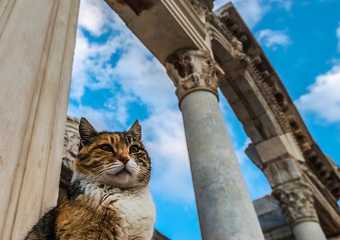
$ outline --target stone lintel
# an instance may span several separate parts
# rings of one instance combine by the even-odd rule
[[[295,141],[291,134],[285,134],[268,140],[257,144],[250,144],[246,150],[246,153],[249,157],[266,175],[270,183],[273,188],[277,186],[293,180],[298,179],[302,177],[302,171],[300,170],[298,161],[303,161],[303,157],[299,149],[296,145],[294,141]]]
[[[298,146],[297,145],[295,140],[291,133],[287,133],[279,136],[274,137],[256,144],[252,144],[248,147],[247,154],[249,153],[251,158],[256,157],[254,158],[261,162],[261,165],[267,165],[268,163],[288,157],[300,161],[304,161],[304,158]],[[255,150],[256,154],[255,156],[253,155]]]
[[[129,28],[143,43],[163,65],[166,61],[167,57],[177,50],[182,48],[203,49],[209,50],[209,46],[206,41],[206,30],[204,24],[196,13],[192,9],[190,1],[170,0],[152,0],[152,5],[142,11],[138,14],[127,4],[122,4],[122,0],[105,0],[108,4],[123,20]]]

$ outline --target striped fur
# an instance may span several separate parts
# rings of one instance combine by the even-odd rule
[[[74,166],[75,172],[73,178],[73,183],[68,193],[68,198],[46,214],[31,231],[24,240],[79,240],[83,239],[92,240],[150,240],[152,236],[155,213],[153,202],[148,189],[151,170],[151,161],[141,141],[141,127],[137,121],[127,132],[97,132],[86,119],[82,118],[80,122],[79,131],[81,138],[79,154]]]

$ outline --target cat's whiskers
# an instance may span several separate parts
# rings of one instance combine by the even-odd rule
[[[107,166],[96,174],[95,179],[96,180],[103,176],[103,175],[107,174],[108,171],[112,170],[117,169],[117,171],[119,171],[125,166],[122,164],[115,163],[111,164],[108,168]]]

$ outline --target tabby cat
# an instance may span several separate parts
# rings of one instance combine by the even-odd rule
[[[25,239],[32,240],[151,240],[155,218],[155,208],[148,187],[151,170],[150,158],[141,141],[141,127],[138,121],[126,132],[97,132],[86,119],[82,118],[79,125],[80,141],[80,151],[74,166],[75,171],[67,198],[56,207],[48,212],[33,228]]]

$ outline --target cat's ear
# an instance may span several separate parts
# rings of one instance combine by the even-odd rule
[[[132,125],[128,131],[134,135],[138,141],[140,141],[142,137],[142,131],[141,126],[138,120],[137,119],[133,125]]]
[[[98,134],[97,133],[97,132],[87,119],[82,117],[80,120],[79,129],[80,138],[80,142],[81,146],[85,145],[90,143],[90,139]]]

